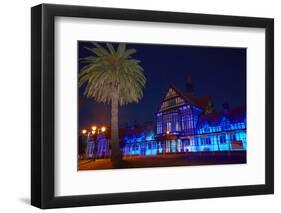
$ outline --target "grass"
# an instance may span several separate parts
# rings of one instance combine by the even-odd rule
[[[162,155],[150,156],[131,156],[123,157],[122,163],[120,167],[115,169],[134,168],[162,167],[175,166],[192,166],[205,165],[228,164],[241,164],[246,163],[246,151],[237,151],[233,152],[211,152],[189,153],[171,153]],[[111,159],[102,159],[92,160],[78,160],[78,170],[93,170],[108,169],[112,169]]]

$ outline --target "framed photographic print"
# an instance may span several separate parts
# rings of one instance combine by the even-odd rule
[[[190,199],[267,194],[273,194],[274,188],[274,20],[269,18],[260,18],[137,10],[43,4],[31,8],[32,68],[32,85],[31,196],[32,205],[42,208],[52,208]]]

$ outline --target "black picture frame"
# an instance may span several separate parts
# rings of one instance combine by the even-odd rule
[[[37,207],[45,209],[50,208],[70,207],[113,204],[132,203],[162,201],[205,198],[215,198],[220,197],[270,194],[274,193],[274,20],[270,18],[262,18],[231,16],[185,13],[123,9],[118,9],[95,7],[42,4],[31,8],[31,125],[31,204]],[[54,156],[55,107],[54,70],[54,21],[57,16],[69,17],[92,18],[96,18],[118,20],[127,20],[152,22],[192,24],[246,27],[255,28],[264,28],[266,33],[265,64],[266,105],[265,107],[266,123],[265,133],[265,184],[257,185],[235,186],[216,187],[212,188],[184,189],[156,191],[105,194],[64,196],[56,197],[54,194],[55,185]]]

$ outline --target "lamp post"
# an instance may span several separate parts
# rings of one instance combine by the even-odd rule
[[[86,140],[86,149],[84,153],[86,154],[86,157],[88,157],[88,144],[90,133],[91,132],[89,132],[85,129],[84,129],[81,131],[82,135],[82,143],[85,143],[83,141],[85,140],[83,138],[87,137]]]
[[[98,142],[96,137],[96,141],[94,138],[94,136],[98,136],[101,132],[102,133],[106,132],[106,127],[104,126],[99,127],[94,125],[94,127],[93,125],[89,131],[89,129],[87,130],[88,129],[83,129],[82,132],[83,135],[87,135],[87,141],[86,139],[87,145],[87,154],[89,154],[89,151],[92,152],[92,159],[95,160],[97,149]],[[88,151],[89,140],[90,136],[93,136],[93,141],[94,145],[93,149],[89,150]]]
[[[98,135],[101,131],[102,132],[104,133],[106,131],[106,127],[104,126],[103,126],[99,128],[96,126],[92,126],[91,130],[92,128],[92,133],[94,136],[97,132]]]

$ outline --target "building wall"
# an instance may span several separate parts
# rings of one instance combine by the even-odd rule
[[[156,114],[156,134],[152,131],[148,132],[144,132],[128,135],[121,139],[124,144],[122,148],[123,156],[146,156],[170,153],[203,152],[233,151],[238,150],[247,150],[246,133],[246,118],[242,121],[230,121],[226,114],[220,117],[220,121],[213,122],[213,123],[207,120],[198,122],[200,116],[203,112],[202,110],[194,106],[187,104],[183,105],[179,101],[180,105],[176,107],[172,107],[168,104],[164,104],[165,110],[161,111]],[[88,158],[105,158],[110,156],[109,140],[106,139],[102,133],[94,140],[88,140],[87,153]],[[177,101],[172,101],[173,97],[164,103],[177,103]],[[172,136],[177,139],[162,139],[164,138],[170,138],[167,136]],[[161,140],[156,138],[162,136]]]
[[[156,118],[156,134],[161,135],[166,133],[167,132],[175,132],[180,133],[184,135],[193,135],[195,132],[196,127],[200,111],[199,110],[194,108],[190,105],[185,105],[171,110],[157,113]]]
[[[124,156],[133,155],[154,155],[166,153],[198,152],[213,151],[226,151],[245,150],[247,149],[246,130],[246,118],[242,121],[230,121],[226,116],[222,116],[220,121],[213,125],[210,124],[206,121],[198,125],[198,120],[202,110],[190,105],[186,105],[163,112],[156,113],[156,136],[162,136],[173,135],[178,136],[176,140],[155,141],[154,137],[149,140],[135,141],[131,141],[125,144],[123,151]]]
[[[231,131],[227,132],[215,133],[210,133],[202,135],[198,135],[190,136],[187,138],[179,138],[175,140],[155,141],[157,140],[130,143],[126,143],[123,150],[123,156],[145,156],[161,154],[168,153],[175,153],[198,152],[205,152],[212,151],[210,152],[227,151],[239,151],[247,149],[246,130],[244,129],[239,130]],[[241,141],[241,146],[237,147],[233,147],[233,141]]]

